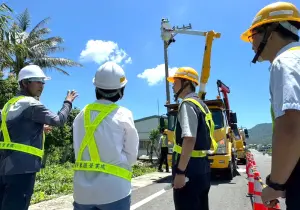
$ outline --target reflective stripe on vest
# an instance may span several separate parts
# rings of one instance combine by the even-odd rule
[[[166,143],[166,136],[163,135],[161,138],[163,139],[161,139],[162,143],[162,146],[160,147],[168,147],[168,145]]]
[[[210,133],[210,137],[212,141],[212,144],[214,152],[216,152],[218,146],[213,136],[214,132],[214,125],[215,127],[212,117],[212,115],[209,109],[208,108],[208,112],[206,112],[202,105],[196,100],[191,98],[188,98],[183,100],[184,101],[189,101],[196,105],[205,115],[205,121],[209,129]],[[205,150],[193,150],[191,156],[192,157],[200,157],[198,158],[204,157],[207,155],[207,151]],[[176,141],[174,141],[175,142],[174,144],[173,151],[181,155],[182,147],[176,144]]]
[[[83,111],[84,113],[84,126],[86,132],[79,149],[78,156],[74,166],[74,170],[89,171],[94,171],[109,174],[126,179],[126,180],[131,181],[132,176],[132,172],[124,168],[114,165],[103,162],[101,160],[95,138],[94,137],[94,133],[97,128],[106,117],[119,106],[115,104],[107,105],[94,103],[86,106]],[[82,156],[84,151],[86,147],[88,147],[90,156],[90,160],[82,160]],[[91,113],[90,115],[91,111],[98,111],[99,113],[92,123],[90,119]]]
[[[1,114],[2,116],[1,128],[0,131],[2,131],[4,140],[3,142],[0,142],[0,149],[7,150],[13,150],[26,153],[29,154],[42,158],[44,154],[44,149],[45,135],[43,131],[43,136],[42,149],[37,148],[32,146],[19,143],[11,142],[11,141],[6,122],[8,113],[9,110],[11,105],[13,105],[18,101],[26,97],[24,96],[18,96],[20,97],[15,97],[9,100],[4,106]]]
[[[272,121],[272,130],[274,131],[275,116],[272,105],[271,104],[271,109],[270,109]],[[293,47],[289,49],[288,50],[288,51],[299,50],[300,50],[300,46],[295,46],[297,47]]]

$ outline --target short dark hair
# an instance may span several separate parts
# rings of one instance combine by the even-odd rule
[[[191,90],[191,91],[195,92],[196,91],[196,87],[194,86],[192,81],[184,79],[181,80],[184,82],[189,82],[189,86]]]
[[[124,93],[125,86],[119,89],[107,90],[99,88],[95,88],[96,99],[98,100],[101,99],[105,99],[113,102],[117,102],[121,97],[122,95],[123,97]],[[120,92],[115,95],[111,97],[106,97],[104,94],[108,94],[114,93],[118,92],[118,91]],[[103,94],[101,93],[105,93]]]

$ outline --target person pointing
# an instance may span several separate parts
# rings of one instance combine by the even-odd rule
[[[44,152],[44,140],[43,136],[44,125],[57,126],[63,126],[66,122],[72,107],[72,103],[77,96],[76,91],[69,91],[58,114],[54,114],[49,110],[39,101],[34,97],[40,97],[44,88],[45,81],[51,79],[46,76],[41,68],[36,65],[28,65],[21,69],[18,75],[18,79],[20,90],[17,95],[8,101],[4,106],[1,113],[0,120],[1,127],[0,132],[0,210],[27,210],[33,193],[36,175],[40,171],[42,164],[42,160]]]

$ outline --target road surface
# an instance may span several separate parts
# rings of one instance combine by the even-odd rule
[[[259,172],[263,181],[265,182],[266,177],[271,171],[271,161],[272,157],[267,154],[263,154],[262,152],[258,152],[257,150],[251,150],[251,152],[254,156],[255,162],[256,160],[257,169]],[[282,210],[286,209],[285,200],[283,199],[279,199],[280,201],[280,206]]]
[[[226,182],[213,178],[212,184],[209,196],[210,202],[210,209],[235,210],[248,210],[252,209],[251,200],[247,196],[247,183],[245,171],[245,166],[239,166],[240,175],[235,177],[231,182]],[[172,194],[172,190],[160,194],[161,190],[168,184],[170,183],[171,179],[170,176],[168,179],[164,180],[160,183],[156,183],[133,191],[132,196],[132,203],[131,210],[152,210],[159,209],[170,210],[174,210],[173,199]],[[156,197],[154,196],[159,195]]]
[[[239,164],[239,169],[240,175],[235,177],[232,181],[228,183],[216,180],[216,179],[213,180],[209,196],[210,205],[210,209],[235,210],[252,210],[252,204],[251,200],[247,195],[247,182],[245,170],[245,166]],[[132,196],[132,205],[131,210],[150,210],[159,209],[170,210],[174,210],[173,199],[172,194],[172,190],[170,190],[161,194],[161,190],[168,184],[170,183],[170,176],[169,178],[160,183],[156,183],[133,191]],[[254,156],[257,166],[257,168],[260,173],[262,180],[265,180],[266,176],[270,173],[271,163],[271,156],[262,153],[255,150],[251,150]],[[280,205],[281,209],[286,209],[285,202],[283,199],[280,199]]]
[[[158,209],[169,210],[174,210],[172,190],[164,191],[163,188],[170,184],[171,179],[170,174],[156,172],[146,175],[140,177],[140,180],[135,178],[132,194],[131,210],[154,210]],[[231,182],[225,182],[214,178],[211,184],[211,189],[209,195],[210,210],[222,209],[223,210],[252,210],[252,205],[251,198],[247,197],[248,189],[245,170],[245,166],[239,164],[239,175],[234,178]],[[46,201],[36,205],[31,206],[30,210],[72,210],[73,208],[72,204],[73,200],[72,194],[49,201]],[[272,158],[268,155],[264,155],[256,150],[252,150],[257,164],[257,168],[260,173],[263,180],[269,174],[271,166],[270,163]],[[283,200],[281,200],[281,209],[287,209]],[[161,180],[162,176],[167,178]],[[155,181],[156,180],[160,180],[162,181]]]

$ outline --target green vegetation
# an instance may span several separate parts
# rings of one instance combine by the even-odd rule
[[[31,204],[37,203],[42,201],[52,199],[64,195],[73,193],[73,175],[72,164],[69,162],[62,164],[52,164],[48,166],[39,173],[37,175],[35,187],[33,196],[31,202]],[[154,172],[156,169],[152,165],[148,164],[133,165],[133,177],[140,176],[147,173]]]
[[[48,18],[42,20],[32,27],[29,12],[27,9],[14,18],[13,10],[4,3],[0,5],[0,110],[8,100],[15,96],[18,89],[17,75],[22,68],[29,64],[37,64],[44,70],[56,70],[66,75],[70,75],[61,67],[81,67],[82,65],[69,59],[58,57],[51,57],[51,54],[65,51],[61,45],[63,42],[63,38],[56,36],[49,36],[50,30],[46,25],[50,19]],[[35,203],[62,195],[68,194],[73,192],[73,174],[72,165],[75,161],[73,147],[72,124],[74,119],[80,110],[75,107],[71,112],[67,122],[63,127],[54,127],[50,133],[46,134],[45,151],[45,156],[42,162],[47,166],[37,174],[35,188],[32,203]],[[155,171],[155,167],[150,164],[136,164],[133,168],[134,177]]]
[[[259,124],[250,129],[248,129],[249,135],[249,139],[247,140],[247,144],[262,144],[264,145],[271,144],[272,140],[272,124],[270,123],[262,123],[264,124]]]
[[[44,161],[46,167],[39,172],[37,175],[33,198],[32,199],[32,204],[64,195],[69,194],[73,192],[73,172],[72,165],[75,160],[74,156],[73,143],[72,124],[77,114],[81,111],[77,108],[73,108],[67,122],[64,126],[60,127],[54,127],[50,133],[46,134],[45,153],[45,157]],[[147,173],[153,172],[156,170],[155,166],[150,163],[139,163],[133,166],[133,177],[140,176]]]
[[[69,59],[58,57],[51,57],[51,54],[64,51],[64,48],[60,45],[65,41],[60,36],[49,36],[51,30],[44,26],[48,23],[49,18],[44,19],[30,29],[31,23],[29,12],[26,8],[24,12],[14,17],[13,10],[3,3],[4,4],[0,4],[0,110],[6,102],[15,95],[18,89],[18,84],[16,78],[21,68],[29,64],[36,64],[43,68],[43,70],[55,70],[67,75],[69,75],[66,70],[62,69],[62,67],[81,67],[82,65]]]

